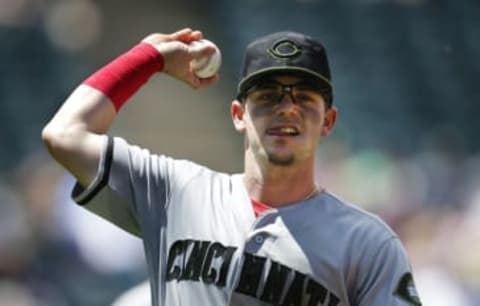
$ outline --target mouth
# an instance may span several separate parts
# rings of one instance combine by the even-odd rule
[[[299,136],[300,134],[300,130],[295,126],[285,125],[287,126],[277,126],[269,128],[266,130],[266,134],[272,136],[283,136],[292,137]]]

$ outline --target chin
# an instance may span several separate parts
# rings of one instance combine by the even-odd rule
[[[289,166],[295,163],[295,158],[293,154],[285,156],[281,156],[273,154],[268,154],[268,159],[271,164],[278,166]]]

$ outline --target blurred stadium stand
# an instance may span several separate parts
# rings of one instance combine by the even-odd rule
[[[246,43],[259,35],[287,29],[305,32],[322,40],[329,53],[335,88],[334,102],[340,111],[339,122],[333,135],[322,144],[319,153],[318,180],[343,197],[381,215],[399,234],[411,255],[419,289],[427,306],[471,306],[480,304],[480,146],[478,139],[480,103],[480,2],[475,0],[318,0],[170,1],[166,1],[84,0],[68,1],[0,0],[0,301],[8,301],[6,305],[106,305],[127,288],[141,281],[144,276],[144,267],[137,262],[122,270],[103,270],[82,257],[78,240],[57,234],[65,228],[51,221],[64,218],[56,205],[73,205],[64,197],[61,204],[55,195],[65,191],[65,177],[61,169],[48,158],[40,140],[41,129],[73,88],[92,72],[152,31],[170,32],[186,26],[200,29],[223,50],[224,59],[220,83],[208,90],[196,91],[163,76],[157,76],[124,108],[113,128],[112,134],[124,136],[130,141],[173,156],[191,159],[222,171],[242,171],[242,140],[233,130],[229,116],[229,103],[235,95],[237,76]],[[68,279],[63,273],[70,266],[75,275]],[[83,291],[92,293],[87,299]]]

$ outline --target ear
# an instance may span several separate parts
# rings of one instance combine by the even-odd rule
[[[336,107],[332,106],[326,110],[323,124],[322,129],[322,133],[320,134],[324,137],[325,137],[329,135],[333,129],[336,122],[338,112]]]
[[[237,131],[242,134],[245,132],[245,126],[244,117],[245,113],[244,104],[237,100],[232,101],[230,112],[231,110],[231,115],[234,126],[236,130]]]

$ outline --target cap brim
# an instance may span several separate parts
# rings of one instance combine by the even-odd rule
[[[313,77],[318,80],[325,85],[326,88],[332,90],[333,88],[332,83],[326,77],[311,70],[305,68],[299,67],[271,67],[259,70],[258,70],[248,75],[241,80],[240,81],[237,88],[239,94],[250,87],[252,83],[261,78],[276,74],[281,74],[281,73],[298,75],[302,77]]]

